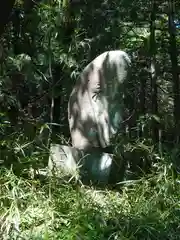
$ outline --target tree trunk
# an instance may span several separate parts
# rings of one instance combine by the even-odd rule
[[[139,107],[140,107],[139,111],[140,115],[145,115],[146,111],[146,87],[147,79],[146,81],[147,75],[147,74],[142,65],[142,68],[140,72],[140,94],[139,98],[140,97],[139,101],[140,101]],[[140,128],[138,130],[138,135],[140,138],[144,136],[144,131],[141,125],[140,124]]]
[[[156,0],[153,0],[152,3],[151,17],[150,24],[150,40],[149,44],[150,44],[149,48],[150,62],[151,83],[151,111],[152,115],[158,116],[158,111],[157,92],[157,82],[156,84],[157,79],[156,60],[156,48],[155,29],[155,23],[157,7],[156,4]],[[158,141],[158,127],[157,122],[153,117],[152,122],[152,137],[155,143],[159,142]]]
[[[174,17],[173,0],[168,0],[168,27],[169,31],[170,51],[170,55],[172,66],[173,87],[174,103],[174,122],[175,126],[174,130],[176,141],[179,142],[180,130],[179,123],[180,125],[180,106],[179,87],[179,80],[178,65],[177,52],[176,35],[176,31],[174,21]]]
[[[12,11],[12,9],[15,3],[15,0],[5,0],[1,2],[0,18],[0,36],[2,35],[5,29],[5,25],[9,22],[10,18],[10,15]]]

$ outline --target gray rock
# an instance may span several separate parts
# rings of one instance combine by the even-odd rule
[[[112,154],[104,153],[100,152],[99,150],[95,150],[88,153],[84,151],[68,146],[56,144],[52,144],[50,148],[50,153],[48,166],[51,173],[54,173],[62,177],[67,176],[72,176],[76,178],[81,180],[86,183],[91,181],[95,183],[100,183],[107,184],[110,172],[112,161]]]

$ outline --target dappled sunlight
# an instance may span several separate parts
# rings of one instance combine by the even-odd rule
[[[179,46],[180,42],[180,14],[179,1],[107,0],[90,1],[72,0],[54,1],[8,0],[1,3],[0,13],[0,239],[5,240],[176,240],[180,239],[180,116],[180,84],[179,80],[180,66]]]
[[[92,61],[82,72],[70,96],[68,108],[69,119],[69,123],[72,141],[72,145],[80,149],[87,149],[91,147],[100,147],[104,148],[110,144],[110,138],[119,130],[122,119],[121,115],[123,115],[123,107],[123,94],[121,89],[124,82],[128,81],[129,70],[130,64],[130,60],[124,51],[110,51],[102,54]]]
[[[28,239],[44,238],[51,239],[74,239],[87,237],[87,239],[114,239],[118,238],[135,239],[177,239],[178,235],[177,228],[179,223],[180,217],[178,210],[178,204],[175,200],[179,198],[179,184],[174,185],[171,177],[168,172],[160,178],[155,175],[148,178],[143,178],[138,181],[125,182],[118,191],[106,189],[102,190],[90,187],[62,183],[55,178],[49,178],[44,182],[19,178],[14,175],[12,171],[1,171],[1,192],[1,224],[0,233],[5,239],[8,235],[11,238],[16,237]]]

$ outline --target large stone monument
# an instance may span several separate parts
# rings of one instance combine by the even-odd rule
[[[51,148],[52,153],[50,157],[56,164],[58,168],[63,167],[63,169],[80,169],[81,175],[89,179],[106,183],[109,176],[113,158],[112,154],[108,153],[105,153],[107,148],[111,145],[111,138],[118,132],[121,127],[121,123],[123,119],[124,107],[124,91],[129,75],[131,66],[131,62],[128,56],[125,52],[118,50],[105,52],[100,55],[85,67],[75,85],[70,96],[68,106],[68,115],[69,125],[72,141],[72,147],[52,145]],[[80,166],[78,166],[78,162],[80,162]]]

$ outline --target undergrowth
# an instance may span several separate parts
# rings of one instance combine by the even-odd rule
[[[100,190],[92,187],[82,186],[75,184],[66,184],[54,177],[52,178],[45,177],[43,181],[39,179],[28,179],[24,177],[15,175],[13,169],[1,168],[0,177],[0,239],[25,239],[42,240],[57,239],[65,240],[82,239],[119,240],[150,239],[180,239],[180,183],[178,180],[178,176],[174,177],[172,164],[164,159],[160,159],[153,167],[154,170],[149,175],[133,181],[128,181],[119,185],[119,189],[113,190],[106,189]]]

